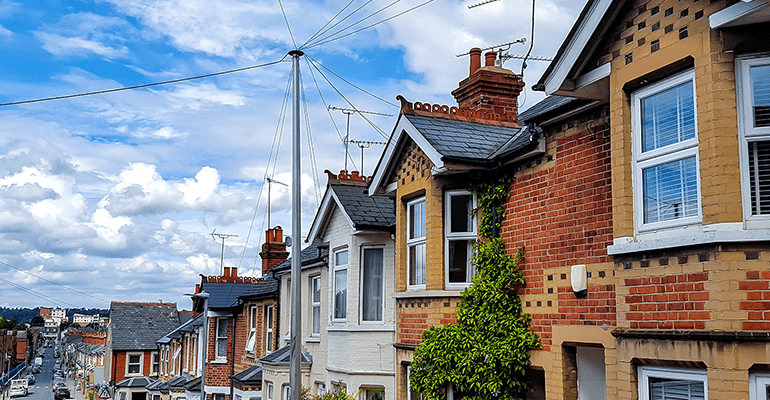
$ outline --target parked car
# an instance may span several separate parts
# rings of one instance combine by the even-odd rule
[[[9,393],[10,397],[22,397],[27,396],[27,389],[23,386],[15,385],[17,386],[11,386]]]
[[[62,388],[66,388],[66,384],[62,381],[54,381],[52,385],[52,392],[54,392],[55,393],[57,389]]]
[[[66,399],[70,398],[70,391],[68,388],[64,387],[59,387],[61,388],[57,388],[54,392],[54,399],[57,400]]]
[[[36,379],[34,375],[30,374],[31,375],[27,375],[26,378],[28,382],[29,385],[31,385],[35,383],[36,381]]]

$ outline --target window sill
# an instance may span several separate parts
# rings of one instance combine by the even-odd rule
[[[210,360],[210,364],[227,364],[227,360],[223,358],[218,358],[211,361]]]
[[[312,337],[306,337],[304,340],[305,343],[320,343],[320,337],[314,337],[310,336]]]
[[[358,326],[352,325],[345,325],[343,326],[327,326],[326,329],[327,332],[395,332],[395,326],[391,325],[362,325]]]
[[[664,230],[640,233],[633,237],[623,237],[614,239],[613,244],[607,247],[608,255],[618,255],[651,250],[656,250],[704,244],[717,243],[764,241],[770,240],[770,229],[744,229],[743,223],[722,223],[716,224],[691,226]]]
[[[421,291],[414,291],[396,292],[393,297],[397,299],[416,298],[421,298],[444,297],[461,297],[461,290],[423,290]]]

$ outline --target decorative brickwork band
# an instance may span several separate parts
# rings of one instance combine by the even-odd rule
[[[407,101],[403,96],[399,95],[395,98],[401,102],[401,113],[411,115],[418,115],[449,119],[464,121],[481,123],[504,126],[519,127],[518,122],[518,117],[516,113],[504,113],[504,114],[483,110],[472,110],[459,108],[455,106],[451,106],[421,102],[414,103]]]

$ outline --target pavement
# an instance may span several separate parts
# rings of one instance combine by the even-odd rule
[[[77,381],[70,376],[68,376],[66,380],[66,385],[70,390],[71,396],[70,398],[77,400],[87,400],[87,392],[82,394],[82,387],[78,390],[76,390]]]

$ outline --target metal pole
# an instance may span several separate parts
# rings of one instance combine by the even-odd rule
[[[292,56],[293,68],[293,93],[292,140],[292,218],[291,277],[291,307],[290,378],[291,398],[297,400],[301,399],[301,316],[301,237],[301,188],[300,149],[301,145],[300,136],[300,113],[299,62],[304,53],[299,50],[294,50],[288,53]]]
[[[345,112],[347,115],[347,119],[346,134],[344,143],[345,145],[345,157],[344,168],[347,174],[348,168],[347,166],[349,154],[349,139],[350,119],[350,115],[353,113],[349,113]]]

